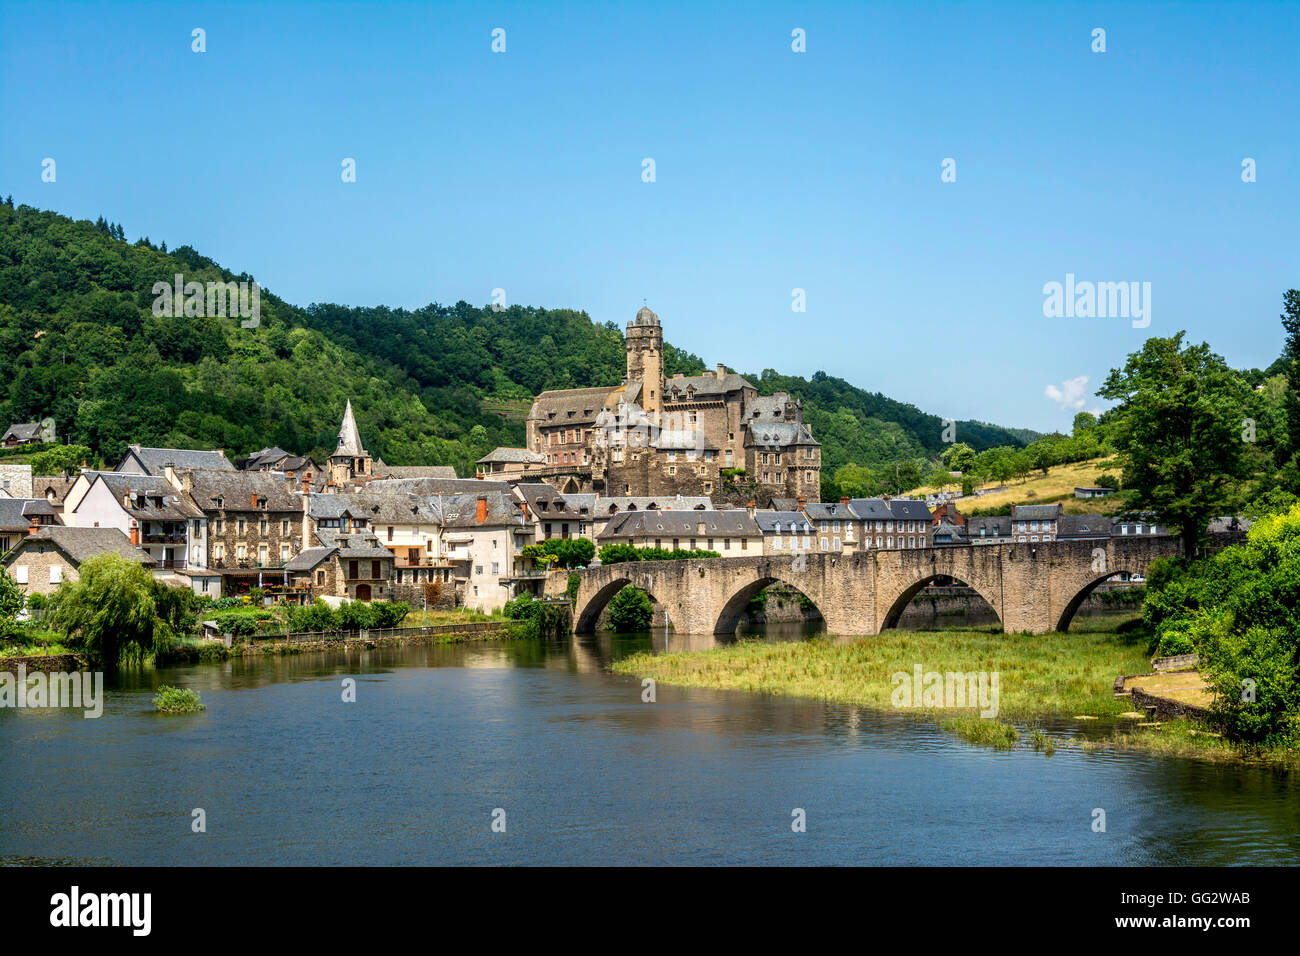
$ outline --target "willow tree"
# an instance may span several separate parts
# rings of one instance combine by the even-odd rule
[[[49,619],[51,627],[60,631],[108,668],[114,668],[120,660],[137,661],[170,645],[173,635],[171,627],[160,617],[155,595],[155,583],[149,571],[141,565],[114,553],[104,553],[89,559],[80,566],[78,581],[65,583],[54,596],[54,610]]]

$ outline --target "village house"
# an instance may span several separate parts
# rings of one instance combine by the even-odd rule
[[[972,545],[981,545],[996,544],[1013,541],[1012,532],[1012,520],[1010,516],[994,516],[990,517],[969,517],[966,526],[966,535],[968,543]]]
[[[800,502],[800,509],[814,527],[817,535],[817,550],[823,552],[836,552],[865,550],[869,545],[862,530],[862,519],[852,506],[849,498],[845,497],[836,502],[827,503],[817,502]]]
[[[596,543],[601,547],[611,544],[627,544],[640,548],[660,548],[668,550],[713,551],[724,557],[761,556],[764,552],[764,535],[754,515],[744,509],[730,510],[643,510],[622,512],[610,517]]]
[[[190,587],[190,580],[171,573],[186,569],[191,554],[201,554],[205,549],[206,524],[203,512],[165,476],[109,472],[83,472],[77,483],[86,482],[85,490],[72,505],[65,504],[63,519],[67,526],[86,528],[116,528],[126,536],[131,544],[147,552],[153,560],[155,573],[172,583]]]
[[[319,596],[337,604],[342,600],[368,601],[393,599],[393,553],[380,544],[362,505],[350,502],[348,497],[336,494],[307,493],[301,513],[303,549],[283,565],[292,592],[308,602]]]
[[[713,511],[714,507],[712,500],[706,496],[665,495],[661,496],[595,496],[592,511],[592,539],[599,539],[601,533],[613,516],[626,512],[641,511]]]
[[[235,463],[237,469],[248,471],[266,471],[283,473],[289,480],[299,482],[305,479],[314,488],[323,472],[309,457],[295,455],[276,446],[260,450],[243,459],[237,459]]]
[[[506,602],[524,591],[539,596],[547,573],[522,556],[523,549],[533,538],[534,528],[524,506],[509,491],[445,496],[440,501],[443,525],[444,559],[453,566],[459,602],[472,609],[489,612],[502,608]]]
[[[894,498],[888,501],[889,507],[895,521],[898,533],[898,548],[929,548],[934,526],[930,510],[924,501]]]
[[[547,456],[524,448],[499,447],[476,461],[477,474],[487,476],[522,475],[531,468],[547,464]]]
[[[1012,518],[1013,529],[1017,542],[1024,543],[1050,542],[1056,539],[1058,524],[1062,511],[1062,506],[1058,503],[1042,505],[1013,505]]]
[[[78,581],[80,567],[87,559],[106,553],[113,553],[152,569],[155,561],[150,555],[132,544],[125,534],[115,528],[87,528],[50,525],[41,527],[25,537],[0,558],[0,565],[25,593],[48,595],[56,591],[64,581]]]
[[[29,534],[34,534],[41,528],[60,524],[53,508],[45,499],[0,498],[0,556],[6,552]]]
[[[863,549],[894,549],[899,539],[895,535],[895,517],[888,501],[877,498],[856,498],[849,501],[851,509],[862,521],[861,530]]]
[[[514,495],[520,501],[533,524],[536,542],[553,539],[585,538],[594,542],[595,538],[594,510],[599,499],[594,494],[561,494],[551,485],[541,482],[521,482],[514,486]]]
[[[393,558],[393,599],[406,601],[414,606],[450,606],[454,604],[455,591],[451,582],[453,566],[444,556],[441,497],[394,493],[359,492],[324,496],[318,510],[336,508],[339,521],[363,522],[364,529],[373,532],[379,544],[390,552]]]
[[[753,516],[763,537],[763,554],[771,556],[790,557],[797,554],[807,554],[818,550],[812,522],[803,511],[790,511],[756,511]]]

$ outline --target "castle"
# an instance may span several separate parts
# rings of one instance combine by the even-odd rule
[[[743,471],[745,481],[761,486],[764,496],[820,499],[821,447],[804,421],[802,405],[783,392],[761,397],[753,384],[719,364],[716,371],[693,376],[664,377],[663,331],[657,314],[643,306],[626,328],[627,374],[619,386],[545,391],[536,397],[526,422],[527,450],[542,459],[530,471],[565,492],[591,491],[610,496],[725,494],[724,484]]]

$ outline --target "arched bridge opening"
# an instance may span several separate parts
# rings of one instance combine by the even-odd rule
[[[645,592],[650,599],[654,612],[653,626],[671,625],[666,609],[644,585],[626,577],[619,577],[607,583],[579,609],[574,621],[574,632],[581,634],[590,634],[595,631],[603,613],[618,593],[628,586],[636,587]]]
[[[798,616],[791,614],[791,621],[815,623],[819,622],[824,625],[825,619],[821,610],[810,597],[797,587],[777,577],[762,576],[738,588],[724,603],[717,617],[713,633],[720,636],[735,635],[742,624],[765,621],[775,603],[791,602],[799,608]],[[778,591],[780,596],[768,596],[771,590]]]
[[[966,600],[979,615],[990,619],[1000,627],[1002,622],[993,596],[961,579],[945,573],[935,573],[920,578],[906,587],[890,604],[881,621],[881,630],[898,628],[905,612],[912,603],[927,594],[935,598],[945,597]],[[937,623],[938,614],[933,615]]]

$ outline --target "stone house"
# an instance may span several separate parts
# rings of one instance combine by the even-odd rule
[[[790,557],[799,553],[807,554],[817,550],[817,541],[812,521],[803,511],[755,511],[753,516],[763,536],[763,551],[764,555]]]
[[[80,565],[89,558],[105,553],[115,553],[150,568],[154,566],[154,559],[132,543],[121,531],[115,528],[85,528],[51,525],[38,528],[0,558],[0,564],[26,594],[52,594],[65,581],[78,581]]]
[[[802,501],[800,509],[814,528],[815,536],[815,550],[822,552],[837,552],[865,550],[868,546],[863,529],[863,520],[852,506],[851,500],[845,496],[840,501],[827,503]]]
[[[715,510],[712,500],[707,496],[687,496],[674,494],[659,496],[595,496],[592,511],[592,540],[598,540],[605,527],[614,516],[627,512],[642,511],[686,511],[695,512]]]
[[[861,520],[862,548],[889,549],[895,547],[897,540],[894,535],[896,519],[888,501],[878,498],[859,498],[850,500],[850,507]]]
[[[924,501],[894,498],[887,501],[897,529],[897,548],[930,548],[934,526],[930,510]],[[889,539],[887,530],[886,541],[887,548]]]
[[[1024,543],[1051,542],[1056,539],[1059,520],[1063,511],[1061,503],[1041,505],[1015,505],[1011,514],[1013,529],[1017,542]]]
[[[992,517],[969,517],[966,524],[967,542],[973,546],[1005,543],[1013,541],[1011,516],[994,516]]]
[[[65,503],[63,518],[65,525],[84,528],[116,528],[126,536],[131,544],[147,552],[154,561],[155,572],[164,575],[168,572],[183,571],[187,566],[191,555],[202,555],[205,550],[206,523],[204,514],[189,497],[164,476],[110,472],[84,472],[73,489],[85,482],[85,492],[78,495],[74,503]],[[173,583],[189,587],[189,580],[177,577]]]
[[[60,524],[53,508],[45,499],[0,498],[0,556],[6,552],[29,534],[34,534],[42,528]]]
[[[476,470],[478,474],[490,476],[507,475],[523,475],[531,469],[548,464],[547,456],[524,448],[499,447],[476,461]]]
[[[523,507],[534,528],[534,540],[538,542],[553,539],[585,538],[595,542],[595,530],[594,510],[599,498],[592,494],[561,494],[552,485],[542,482],[521,482],[514,486],[514,495]]]
[[[0,463],[0,499],[7,497],[12,498],[30,499],[34,496],[32,468],[29,464],[20,464]]]

